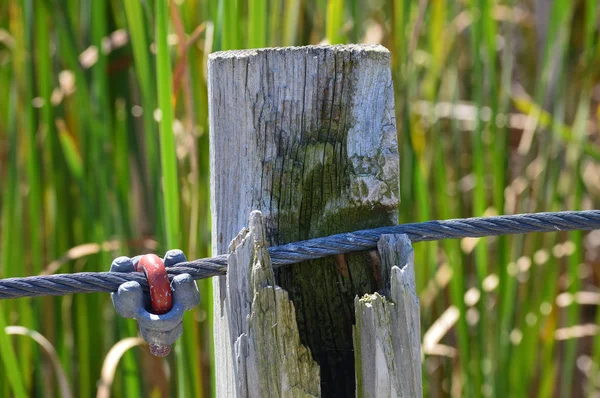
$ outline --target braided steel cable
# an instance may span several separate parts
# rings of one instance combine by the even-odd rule
[[[397,225],[334,235],[268,248],[273,266],[277,267],[323,257],[376,248],[378,239],[385,234],[406,234],[413,242],[472,237],[480,237],[541,232],[600,229],[600,210],[539,213],[433,221]],[[63,295],[76,293],[107,292],[116,291],[121,284],[128,281],[136,281],[146,289],[148,285],[145,277],[140,273],[84,272],[80,273],[0,279],[0,299],[14,298],[30,296]],[[226,274],[228,255],[220,255],[216,257],[184,262],[168,268],[169,278],[188,272],[195,280]]]

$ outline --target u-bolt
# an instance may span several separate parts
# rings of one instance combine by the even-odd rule
[[[151,312],[158,315],[169,313],[172,307],[173,299],[170,284],[164,262],[156,254],[146,254],[140,259],[136,267],[136,271],[140,272],[144,272],[148,280],[151,300]],[[156,356],[165,356],[169,354],[171,350],[171,345],[158,345],[150,344],[149,347],[152,354]]]

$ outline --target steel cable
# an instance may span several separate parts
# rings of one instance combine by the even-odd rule
[[[480,237],[541,232],[600,229],[600,210],[588,210],[525,214],[502,216],[433,221],[397,225],[334,235],[286,244],[268,249],[274,267],[345,253],[374,249],[382,234],[406,234],[412,242],[473,237]],[[30,296],[53,296],[77,293],[106,292],[116,291],[121,284],[128,281],[137,281],[147,290],[147,281],[142,273],[83,272],[79,273],[0,279],[0,299],[14,298]],[[169,277],[188,272],[195,280],[226,274],[228,254],[215,257],[202,259],[181,263],[168,268]]]

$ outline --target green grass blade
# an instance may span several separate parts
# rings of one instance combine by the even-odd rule
[[[18,207],[17,203],[19,199],[17,154],[14,150],[9,153],[7,176],[3,179],[2,190],[3,195],[2,212],[0,220],[1,224],[2,251],[0,255],[0,277],[12,277],[10,267],[16,258],[18,248],[16,232],[20,230],[17,227]],[[2,362],[2,372],[0,372],[0,380],[7,379],[6,385],[11,388],[14,395],[18,397],[26,397],[26,385],[11,340],[5,332],[7,312],[8,303],[0,303],[0,358]],[[11,85],[9,102],[8,106],[9,110],[7,125],[11,148],[17,148],[18,136],[16,126],[16,85]]]
[[[271,46],[280,46],[283,44],[281,40],[281,36],[279,33],[281,30],[281,18],[277,17],[282,13],[282,1],[270,1],[269,13],[270,17],[268,23],[268,32],[267,36],[268,40],[268,44]]]
[[[248,41],[247,48],[261,48],[266,46],[267,28],[266,18],[267,16],[267,0],[249,0],[248,5]]]
[[[60,124],[61,127],[59,131],[59,137],[63,152],[71,173],[76,180],[82,182],[84,177],[83,168],[83,164],[82,160],[81,155],[73,138],[65,129],[64,124]]]
[[[291,46],[296,45],[298,33],[299,25],[300,12],[301,0],[286,0],[286,4],[284,8],[283,29],[284,34],[282,46]]]
[[[223,50],[238,49],[242,47],[242,42],[240,34],[241,30],[240,23],[240,19],[239,0],[220,0],[220,6],[222,10],[222,23],[219,30],[221,34],[221,49]]]
[[[169,248],[179,247],[181,242],[180,233],[179,210],[179,187],[173,130],[173,111],[171,98],[172,92],[172,77],[169,48],[167,41],[169,8],[166,0],[157,0],[155,4],[156,20],[157,75],[158,98],[159,108],[161,112],[160,127],[160,153],[162,172],[166,234],[166,243]],[[177,362],[177,386],[178,396],[184,397],[191,393],[189,389],[190,380],[186,378],[186,369],[181,340],[176,344]]]
[[[168,8],[166,0],[156,0],[156,36],[157,52],[156,56],[157,64],[157,80],[159,108],[161,113],[160,124],[160,154],[162,170],[163,188],[164,201],[165,205],[166,245],[171,248],[179,247],[180,241],[179,200],[179,187],[177,169],[177,163],[173,130],[173,109],[171,97],[172,93],[172,75],[169,48],[167,42],[168,29],[167,25],[168,17]]]
[[[145,25],[145,17],[142,7],[142,3],[137,1],[127,1],[122,3],[127,21],[127,26],[130,36],[136,75],[141,94],[142,112],[145,139],[144,144],[147,156],[143,157],[147,160],[144,165],[148,172],[148,193],[155,198],[159,204],[162,199],[159,193],[160,189],[159,162],[155,162],[159,155],[158,144],[156,137],[156,132],[155,123],[153,119],[153,112],[156,107],[156,91],[155,82],[152,77],[154,70],[150,52],[150,46]]]
[[[328,0],[327,9],[327,26],[326,24],[327,39],[330,44],[340,44],[345,42],[344,31],[343,33],[344,15],[344,0]]]
[[[29,238],[31,246],[31,271],[35,274],[39,273],[42,262],[42,233],[41,229],[42,185],[38,144],[39,140],[37,134],[32,104],[33,96],[32,91],[32,81],[33,77],[32,68],[32,58],[24,60],[23,100],[24,108],[23,122],[24,120],[23,130],[27,133],[27,137],[26,143],[28,155],[27,160],[27,176],[29,191],[28,199],[29,205]],[[24,26],[31,26],[33,17],[33,6],[31,0],[24,0],[23,5],[24,11],[23,18]],[[28,51],[29,57],[33,54],[32,42],[30,29],[25,29],[25,50]]]
[[[23,398],[29,396],[26,393],[25,384],[20,371],[21,367],[18,362],[8,334],[4,331],[7,325],[5,318],[4,306],[0,305],[0,355],[4,368],[2,373],[6,376],[15,397]]]

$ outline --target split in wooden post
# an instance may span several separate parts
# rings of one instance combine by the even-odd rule
[[[287,291],[275,285],[274,276],[265,240],[265,232],[261,212],[255,211],[250,214],[249,229],[243,229],[230,244],[227,279],[227,306],[229,313],[229,328],[233,367],[235,378],[235,391],[231,397],[320,397],[320,386],[319,367],[312,358],[309,350],[300,343],[294,304],[289,300]]]
[[[407,398],[422,397],[421,353],[420,334],[420,314],[419,301],[416,292],[414,269],[414,255],[411,243],[407,236],[403,235],[383,235],[378,242],[378,248],[381,258],[382,275],[387,275],[382,293],[368,294],[355,299],[356,323],[354,330],[354,338],[357,390],[357,397],[398,397]]]

